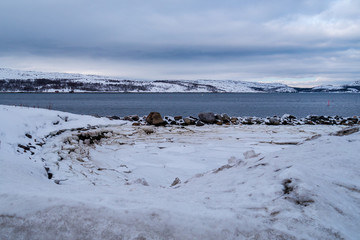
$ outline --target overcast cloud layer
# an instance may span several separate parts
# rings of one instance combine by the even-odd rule
[[[286,83],[290,85],[307,86],[328,83],[344,83],[360,80],[360,0],[304,0],[300,1],[278,0],[273,1],[263,0],[204,1],[182,0],[136,0],[130,1],[108,0],[1,0],[0,5],[0,67],[6,67],[30,70],[90,73],[120,76],[133,79],[228,79],[269,82],[273,81]]]

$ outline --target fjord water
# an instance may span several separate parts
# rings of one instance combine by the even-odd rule
[[[46,108],[80,114],[96,115],[103,116],[113,116],[111,115],[123,116],[135,114],[142,116],[147,114],[152,111],[157,111],[164,115],[168,115],[197,116],[198,112],[209,111],[217,113],[226,113],[232,116],[254,116],[263,117],[276,115],[281,116],[286,113],[291,114],[297,117],[304,117],[308,115],[349,116],[360,115],[360,94],[352,93],[239,93],[0,93],[0,104],[11,105],[18,105],[34,107]]]

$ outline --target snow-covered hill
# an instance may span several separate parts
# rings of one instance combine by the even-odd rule
[[[353,83],[352,84],[336,86],[332,85],[324,85],[315,87],[310,90],[313,92],[345,92],[356,93],[360,92],[360,82],[358,81],[357,81]]]
[[[4,68],[0,68],[0,91],[5,92],[60,92],[64,91],[85,92],[296,92],[296,90],[284,84],[276,83],[271,84],[251,82],[226,80],[157,80],[153,81],[135,80],[127,80],[117,77],[109,77],[94,75],[89,75],[62,73],[49,73],[29,71],[22,71]]]
[[[151,81],[143,80],[128,80],[118,77],[113,77],[94,75],[90,75],[66,73],[50,73],[30,71],[23,71],[5,68],[0,68],[0,92],[227,92],[231,93],[242,92],[261,92],[266,93],[281,92],[285,93],[304,92],[360,92],[360,80],[351,84],[338,86],[328,85],[319,86],[311,88],[295,88],[279,83],[263,83],[243,81],[225,80],[155,80]]]

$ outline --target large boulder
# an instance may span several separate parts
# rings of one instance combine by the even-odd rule
[[[212,124],[213,124],[217,122],[217,120],[214,113],[210,112],[203,112],[198,115],[198,116],[200,120],[201,121],[205,123]]]
[[[147,116],[146,121],[148,124],[158,126],[167,124],[166,123],[163,119],[160,113],[156,112],[152,112]]]
[[[227,114],[223,114],[222,117],[221,121],[222,120],[225,124],[226,123],[231,121],[231,119]]]
[[[192,117],[186,117],[188,118],[184,118],[184,123],[187,125],[195,125],[196,123],[196,119],[190,118]]]
[[[281,122],[280,121],[277,117],[272,117],[268,119],[265,121],[266,126],[267,125],[280,125]]]

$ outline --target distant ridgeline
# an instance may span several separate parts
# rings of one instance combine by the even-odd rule
[[[262,83],[241,81],[225,80],[157,80],[153,81],[135,80],[126,80],[94,75],[87,75],[63,73],[47,73],[27,71],[22,71],[0,68],[0,92],[205,92],[252,92],[275,93],[280,92],[284,93],[307,92],[360,92],[360,80],[351,84],[339,86],[328,85],[311,88],[296,88],[290,87],[284,84],[276,83]]]

